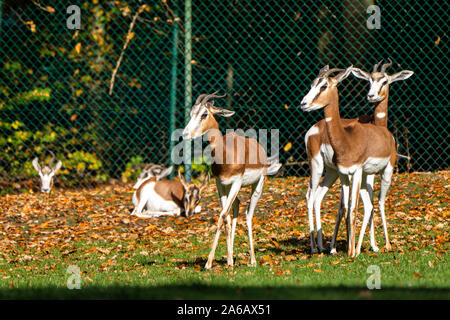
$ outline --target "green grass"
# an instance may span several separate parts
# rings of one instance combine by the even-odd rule
[[[344,232],[338,239],[338,255],[333,256],[326,254],[310,255],[305,212],[294,211],[298,201],[303,196],[305,179],[301,179],[301,188],[283,196],[286,201],[282,203],[275,197],[266,196],[259,208],[268,215],[255,218],[254,238],[258,265],[254,267],[248,265],[248,245],[245,226],[241,217],[235,242],[235,266],[231,269],[226,266],[226,248],[223,232],[212,270],[207,271],[203,269],[215,229],[210,227],[215,224],[215,210],[208,208],[209,213],[189,220],[178,218],[164,218],[157,221],[137,219],[123,225],[124,214],[112,220],[111,225],[120,229],[110,233],[104,232],[101,239],[89,232],[75,235],[70,241],[60,241],[57,245],[31,246],[36,239],[22,236],[23,242],[18,241],[0,254],[0,299],[108,299],[112,298],[129,299],[450,299],[446,211],[447,205],[442,206],[442,194],[422,200],[413,197],[427,192],[419,185],[399,182],[394,186],[390,210],[395,212],[388,220],[394,252],[368,252],[367,235],[364,244],[365,251],[355,259],[348,258],[345,253]],[[111,222],[102,218],[80,219],[97,211],[86,213],[81,212],[65,218],[68,227],[72,228],[81,222],[95,226]],[[332,209],[337,203],[338,193],[334,194],[324,210],[324,230],[328,242],[332,231],[334,219]],[[379,266],[381,274],[381,290],[368,290],[366,282],[370,274],[366,269],[372,265]],[[81,271],[81,290],[68,290],[68,265],[77,265]],[[96,196],[94,205],[117,206],[124,200],[111,201],[114,191]],[[275,179],[269,182],[270,187],[276,189],[300,183],[296,180]],[[378,247],[382,248],[384,241],[380,221],[376,219]],[[63,238],[67,235],[49,232],[39,235],[39,240],[48,241],[45,237]],[[215,190],[211,188],[204,201],[216,206]],[[15,223],[29,234],[36,230],[28,224]],[[446,179],[436,182],[436,188],[441,188]],[[413,178],[421,182],[429,178],[420,176]],[[166,232],[160,230],[167,227],[173,229]],[[421,212],[422,208],[432,208],[432,210]]]

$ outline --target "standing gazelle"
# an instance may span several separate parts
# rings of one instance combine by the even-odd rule
[[[38,173],[40,177],[41,181],[41,192],[46,193],[50,193],[53,186],[53,180],[54,176],[61,167],[62,163],[59,159],[53,167],[53,163],[56,157],[55,157],[54,153],[50,151],[52,157],[47,165],[40,166],[38,157],[33,159],[32,164],[34,168]]]
[[[246,215],[246,221],[249,239],[251,264],[256,266],[256,260],[254,252],[252,232],[252,221],[254,210],[262,192],[265,176],[277,173],[281,165],[277,163],[271,163],[271,159],[267,159],[266,150],[253,138],[249,138],[232,133],[223,136],[220,132],[218,123],[214,116],[231,117],[235,112],[214,106],[211,99],[225,97],[219,96],[212,94],[200,94],[191,110],[190,120],[183,132],[183,138],[188,141],[206,134],[212,150],[211,154],[213,158],[212,169],[213,174],[216,178],[216,183],[222,205],[222,210],[219,216],[216,233],[205,268],[210,270],[219,239],[222,225],[226,218],[225,228],[227,235],[227,262],[229,266],[233,266],[233,247],[236,224],[239,211],[239,200],[237,196],[242,186],[252,186],[252,192],[249,206]],[[229,212],[233,208],[233,220],[231,226],[231,218]]]
[[[313,253],[317,252],[317,246],[321,251],[323,250],[320,212],[320,205],[325,195],[338,176],[338,172],[336,167],[332,161],[334,152],[330,145],[322,138],[326,133],[325,118],[315,124],[310,128],[305,136],[305,142],[307,149],[307,153],[310,165],[311,177],[307,194],[308,215],[310,227],[311,249]],[[380,71],[377,71],[381,61],[375,65],[371,74],[356,68],[353,68],[352,72],[356,77],[368,80],[370,79],[371,85],[368,96],[368,101],[374,105],[374,111],[373,124],[386,127],[387,126],[389,83],[409,78],[413,73],[412,71],[404,70],[390,76],[384,72],[393,63],[383,64]],[[373,251],[378,251],[375,239],[373,223],[371,217],[370,222],[370,242]],[[370,199],[373,200],[373,187],[374,175],[367,175],[367,189]],[[340,119],[344,127],[352,122],[357,121],[361,121],[361,119]],[[331,254],[336,252],[335,241],[337,229],[330,245]],[[315,214],[317,233],[317,245],[315,241],[314,232],[313,210],[314,208]],[[320,186],[319,181],[325,168],[326,169],[325,176]],[[385,221],[383,221],[384,230],[386,238],[387,230]],[[386,248],[390,251],[390,245],[386,242]],[[328,70],[328,65],[324,70]]]
[[[364,217],[361,232],[364,232],[372,213],[372,205],[367,188],[367,176],[380,172],[382,173],[380,196],[380,212],[384,218],[384,200],[390,184],[394,166],[397,157],[394,138],[387,128],[369,123],[362,123],[354,121],[344,126],[341,120],[339,112],[339,102],[337,84],[347,77],[353,69],[352,65],[345,70],[323,68],[319,73],[318,77],[314,80],[310,90],[301,103],[302,110],[307,112],[324,108],[326,133],[323,137],[328,145],[333,149],[334,155],[330,160],[337,168],[342,185],[342,202],[343,210],[339,209],[336,221],[335,234],[342,216],[348,217],[347,222],[348,255],[355,256],[355,232],[356,214],[358,194],[361,188],[361,194],[364,204]],[[341,71],[336,77],[330,77],[330,73]],[[352,181],[352,188],[350,197],[350,181]]]

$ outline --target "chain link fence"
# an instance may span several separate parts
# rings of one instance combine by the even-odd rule
[[[309,1],[192,1],[192,83],[185,88],[185,2],[191,1],[1,1],[0,34],[0,149],[0,192],[22,192],[36,185],[36,175],[30,161],[36,156],[49,159],[51,150],[64,163],[55,182],[62,186],[87,186],[119,180],[126,182],[134,179],[146,162],[169,164],[171,129],[183,127],[185,120],[185,99],[194,99],[201,93],[228,93],[216,104],[237,111],[233,117],[220,120],[221,128],[279,129],[281,161],[284,175],[309,175],[303,136],[312,125],[323,117],[322,112],[303,113],[298,106],[318,71],[325,64],[342,68],[351,65],[370,71],[376,62],[390,57],[395,63],[387,71],[393,73],[406,68],[416,73],[408,80],[392,84],[389,99],[389,128],[398,142],[399,153],[411,156],[411,161],[399,160],[399,171],[431,171],[448,169],[448,96],[447,92],[448,58],[448,3],[444,1],[375,1],[371,0]],[[374,114],[366,100],[369,84],[350,76],[340,87],[341,116],[354,118],[361,114]],[[80,8],[81,30],[67,28],[77,11],[67,11],[72,4]],[[370,5],[378,5],[380,29],[372,29],[367,21],[378,11],[366,12]],[[192,85],[192,98],[185,94]]]

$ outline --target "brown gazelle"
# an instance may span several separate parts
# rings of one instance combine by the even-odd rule
[[[380,70],[378,70],[381,61],[375,65],[371,73],[366,72],[358,68],[353,68],[352,74],[356,77],[370,82],[370,88],[367,97],[368,101],[374,105],[374,115],[373,122],[375,125],[382,126],[387,128],[388,120],[388,109],[389,87],[390,84],[396,81],[406,80],[414,74],[414,72],[409,70],[403,70],[391,75],[386,74],[386,69],[392,65],[392,61],[389,57],[389,63],[383,64]],[[387,250],[390,251],[391,247],[389,240],[387,225],[385,217],[384,206],[380,204],[380,208],[385,238],[385,245]],[[371,202],[373,205],[373,187],[374,175],[367,175],[367,183]],[[358,240],[356,251],[356,255],[359,255],[364,235],[364,228],[362,228]],[[373,216],[373,212],[370,216],[371,236],[371,242],[375,243],[373,232],[373,226],[372,222]],[[332,245],[334,242],[336,235],[333,236]],[[372,246],[376,252],[378,248]],[[398,157],[402,156],[397,154]]]
[[[225,96],[218,96],[214,94],[203,94],[198,97],[191,111],[190,120],[183,132],[183,138],[187,140],[194,139],[206,134],[210,144],[213,161],[212,166],[212,172],[216,179],[217,188],[221,199],[222,207],[218,220],[216,233],[205,268],[210,270],[219,239],[222,225],[226,219],[225,227],[227,235],[227,262],[229,266],[233,266],[233,246],[236,224],[239,211],[239,200],[237,196],[242,186],[252,186],[252,192],[249,206],[246,215],[246,219],[250,248],[250,258],[252,266],[257,264],[254,252],[252,232],[252,221],[254,210],[262,192],[265,176],[275,174],[282,165],[276,163],[272,163],[273,159],[268,159],[264,148],[253,138],[249,138],[232,133],[222,135],[219,130],[219,126],[215,116],[221,116],[228,117],[233,115],[234,111],[227,110],[213,105],[212,98],[221,98]],[[231,224],[230,209],[233,213],[233,219]]]
[[[205,175],[203,182],[200,186],[186,182],[183,175],[179,174],[179,180],[168,180],[164,179],[173,168],[169,167],[155,176],[144,181],[135,192],[133,196],[133,201],[135,208],[131,214],[140,217],[153,217],[165,215],[180,215],[186,217],[192,216],[194,214],[200,212],[199,201],[200,203],[201,193],[208,184],[209,180],[209,174]],[[147,209],[147,214],[143,214],[143,208]]]
[[[339,208],[336,223],[335,234],[342,216],[347,217],[347,231],[348,255],[355,256],[355,229],[358,194],[361,188],[366,196],[362,197],[365,205],[362,232],[366,227],[372,212],[370,199],[368,199],[366,176],[381,172],[382,176],[380,196],[380,210],[384,215],[384,200],[389,187],[397,155],[393,135],[383,126],[379,126],[369,123],[354,121],[344,126],[341,120],[339,112],[339,102],[337,84],[347,77],[353,69],[352,66],[344,70],[323,68],[313,83],[309,92],[303,99],[301,104],[302,110],[307,112],[324,108],[326,134],[321,137],[325,143],[333,149],[333,157],[331,161],[337,169],[342,185],[342,200],[340,205],[344,208]],[[336,77],[330,77],[330,73],[341,71]],[[352,187],[350,196],[350,181],[352,181]]]
[[[307,194],[308,215],[310,226],[311,249],[313,253],[317,252],[317,245],[322,252],[322,236],[320,216],[320,206],[323,199],[328,190],[338,177],[337,167],[332,163],[333,155],[333,150],[330,145],[323,143],[321,138],[326,132],[325,119],[322,119],[311,127],[308,131],[305,137],[305,142],[310,165],[311,177]],[[354,119],[341,119],[342,123],[344,127],[354,121],[366,122],[370,121],[377,125],[383,126],[387,127],[388,96],[389,84],[383,84],[384,78],[389,76],[384,71],[393,63],[383,64],[379,72],[378,69],[381,61],[375,65],[371,74],[369,74],[357,68],[353,68],[352,73],[359,78],[367,79],[372,78],[371,84],[371,88],[368,95],[369,102],[374,103],[374,117],[364,116]],[[405,69],[404,71],[394,74],[390,82],[407,79],[414,73]],[[372,204],[373,196],[373,187],[374,175],[367,175],[367,191]],[[376,244],[371,215],[370,224],[370,242],[373,251],[378,251]],[[314,234],[313,207],[315,212],[316,225],[317,229],[317,244],[316,246]],[[336,253],[335,242],[335,237],[333,237],[330,247],[332,253]],[[365,206],[373,207],[367,203],[367,195],[362,194],[362,198]],[[319,186],[319,181],[325,168],[326,168],[325,178]],[[387,232],[385,221],[383,221],[385,236]],[[381,93],[374,97],[372,96],[374,91]],[[374,90],[374,88],[379,88],[384,85],[383,90]],[[366,190],[361,190],[363,194]]]

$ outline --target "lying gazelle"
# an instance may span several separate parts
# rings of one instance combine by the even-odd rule
[[[338,177],[338,172],[336,167],[332,161],[334,153],[329,143],[326,143],[326,131],[325,118],[312,126],[305,135],[305,142],[307,149],[307,153],[310,165],[311,177],[307,194],[308,213],[310,229],[311,251],[315,254],[318,250],[323,251],[320,212],[320,206],[323,199],[328,190]],[[375,65],[371,75],[357,68],[353,68],[352,73],[357,77],[367,79],[372,78],[370,92],[369,90],[368,101],[374,103],[374,117],[370,120],[376,125],[387,127],[388,97],[388,86],[385,82],[387,75],[384,70],[393,63],[384,64],[378,72],[378,68],[381,62]],[[412,71],[405,70],[392,75],[391,82],[407,79],[412,75]],[[374,175],[367,175],[367,190],[371,199],[373,199],[373,187]],[[375,240],[373,224],[371,218],[370,223],[370,241],[373,251],[378,251]],[[341,119],[342,123],[344,127],[355,121],[365,122],[360,119]],[[315,212],[315,216],[317,232],[317,245],[315,241],[314,232],[313,208]],[[336,253],[335,242],[332,241],[330,248],[332,253]],[[372,98],[373,93],[377,87],[380,94]],[[318,185],[323,172],[326,168],[324,180]],[[383,225],[387,234],[386,225],[383,220]],[[387,242],[386,246],[389,250],[390,246]],[[323,70],[324,71],[328,70],[328,66]],[[365,116],[366,119],[371,117]]]
[[[209,180],[209,172],[205,177],[202,184],[199,186],[186,182],[183,175],[179,174],[179,180],[167,180],[163,178],[170,174],[172,167],[170,167],[155,176],[144,181],[135,192],[133,196],[133,203],[135,207],[132,214],[141,217],[154,217],[166,215],[172,215],[188,217],[200,212],[201,208],[199,205],[201,193],[208,184]],[[146,215],[143,211],[145,207],[147,210]]]
[[[147,164],[139,175],[136,183],[133,187],[134,189],[138,189],[141,184],[146,180],[150,178],[156,177],[156,176],[161,174],[161,172],[165,172],[166,176],[160,176],[160,180],[161,179],[165,177],[172,173],[173,168],[172,166],[167,168],[171,170],[167,171],[164,171],[166,168],[165,167],[158,164],[149,163],[151,164]]]
[[[55,157],[54,153],[50,151],[52,157],[47,165],[40,166],[38,156],[32,160],[32,164],[34,168],[38,173],[40,177],[41,181],[41,192],[46,193],[50,193],[53,186],[53,182],[54,176],[62,166],[62,163],[59,159],[53,167],[53,163],[56,157]]]
[[[318,77],[314,80],[310,90],[301,103],[302,110],[307,112],[324,108],[325,125],[327,134],[322,136],[324,143],[333,149],[333,158],[329,160],[337,169],[342,185],[342,199],[336,220],[336,225],[332,240],[333,244],[342,216],[347,217],[347,233],[348,255],[352,257],[356,255],[355,244],[355,223],[358,195],[360,193],[364,203],[364,217],[361,232],[362,235],[372,214],[372,204],[367,188],[367,176],[380,172],[382,175],[380,195],[380,211],[384,216],[384,203],[386,194],[389,188],[395,163],[397,157],[395,143],[393,136],[384,126],[379,126],[369,123],[362,123],[354,121],[345,126],[341,120],[339,112],[339,104],[337,84],[347,77],[352,70],[352,66],[345,70],[339,69],[329,69],[328,66],[320,70]],[[336,77],[330,77],[330,73],[341,71]],[[352,187],[350,196],[350,184],[352,180]]]
[[[231,117],[235,112],[217,107],[210,100],[214,98],[221,98],[225,96],[218,96],[214,94],[201,94],[197,99],[190,113],[191,118],[183,132],[183,139],[188,140],[194,139],[206,134],[210,143],[212,158],[213,156],[212,172],[216,179],[216,183],[222,205],[222,210],[219,216],[216,233],[205,268],[210,270],[218,242],[223,222],[226,218],[225,228],[227,235],[227,262],[229,266],[233,266],[233,246],[236,224],[239,211],[239,200],[237,196],[242,186],[252,186],[252,193],[249,206],[246,215],[246,221],[249,239],[251,264],[256,266],[252,235],[252,219],[255,208],[262,192],[265,176],[276,174],[281,165],[277,163],[272,163],[272,159],[267,159],[266,150],[254,139],[238,135],[234,132],[222,136],[219,130],[219,126],[215,116]],[[233,219],[231,227],[230,209],[233,208]]]

